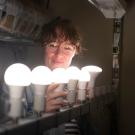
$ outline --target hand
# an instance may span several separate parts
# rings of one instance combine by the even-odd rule
[[[53,84],[55,85],[50,85],[47,90],[46,105],[45,111],[48,112],[54,112],[58,110],[64,105],[65,105],[65,103],[63,99],[59,97],[65,97],[67,94],[67,92],[61,91],[55,91],[55,89],[60,85],[56,84]]]

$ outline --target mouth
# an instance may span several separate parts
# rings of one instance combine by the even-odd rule
[[[53,64],[53,67],[57,68],[62,67],[64,67],[64,62],[62,61],[55,61],[51,64]]]
[[[60,60],[56,60],[52,62],[55,64],[63,64],[65,62]]]
[[[65,62],[54,62],[55,65],[61,65]]]

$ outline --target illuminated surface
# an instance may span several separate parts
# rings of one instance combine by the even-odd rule
[[[67,83],[68,81],[68,76],[66,70],[63,68],[55,68],[52,72],[52,76],[54,84],[55,83]]]
[[[31,71],[26,65],[19,63],[15,63],[17,64],[14,64],[8,67],[5,72],[4,77],[4,81],[5,79],[6,84],[10,85],[19,86],[26,86],[30,85],[31,81]]]
[[[44,66],[39,66],[35,67],[32,71],[32,82],[34,89],[34,109],[36,113],[37,111],[38,115],[40,115],[40,113],[45,111],[45,101],[47,86],[52,83],[52,73],[50,69],[48,67]]]
[[[76,101],[77,90],[77,86],[80,74],[80,69],[74,66],[70,66],[72,67],[67,68],[67,72],[69,79],[69,81],[67,85],[68,92],[67,99],[70,106],[72,106]]]
[[[97,66],[92,65],[83,67],[82,68],[81,70],[88,71],[90,74],[91,78],[87,86],[88,92],[88,96],[89,98],[93,98],[94,96],[94,91],[95,83],[96,79],[100,72],[101,73],[102,72],[102,68],[101,68]]]
[[[82,70],[81,70],[79,78],[78,87],[78,100],[81,101],[85,101],[86,97],[86,91],[88,83],[90,80],[90,75],[88,71]]]
[[[50,84],[52,81],[52,76],[51,71],[48,67],[44,66],[39,66],[35,67],[32,71],[32,82],[33,84],[46,85]]]
[[[10,104],[10,108],[8,114],[8,116],[14,119],[16,119],[20,117],[21,116],[22,106],[22,98],[24,90],[24,86],[26,86],[30,85],[31,81],[31,71],[26,65],[19,63],[15,63],[17,64],[14,64],[8,67],[5,72],[4,77],[5,82],[9,87],[9,94],[10,98],[9,100]]]

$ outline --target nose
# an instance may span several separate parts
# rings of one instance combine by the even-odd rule
[[[56,51],[55,54],[58,55],[63,55],[63,48],[60,46],[59,46]]]

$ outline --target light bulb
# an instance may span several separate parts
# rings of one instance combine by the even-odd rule
[[[46,85],[50,84],[52,81],[51,71],[48,67],[44,66],[39,66],[35,67],[32,71],[32,82],[33,84]]]
[[[68,82],[68,78],[67,74],[66,69],[62,68],[55,68],[54,70],[53,68],[52,74],[53,78],[53,82],[54,84],[58,84],[59,85],[55,88],[55,92],[58,92],[66,90],[65,89],[65,87]],[[65,97],[59,97],[56,99],[64,101],[65,99]],[[59,111],[63,111],[65,108],[65,106],[62,106],[59,110]]]
[[[48,86],[48,85],[52,83],[52,73],[50,69],[48,67],[44,66],[39,66],[35,67],[32,71],[32,83],[34,87],[34,107],[33,107],[35,111],[36,112],[38,113],[36,114],[40,114],[45,111],[45,104],[46,90]]]
[[[79,80],[80,70],[80,69],[74,66],[70,66],[72,67],[67,68],[67,71],[66,69],[68,76],[69,80],[67,86],[68,92],[67,99],[70,106],[71,106],[75,103],[76,99],[77,89],[76,91],[78,80]]]
[[[68,86],[67,86],[69,90],[75,90],[76,88],[79,77],[80,73],[80,69],[79,68],[74,66],[69,66],[71,67],[67,68],[67,74],[69,79]]]
[[[26,86],[30,85],[31,81],[31,72],[29,68],[25,65],[20,63],[16,63],[11,65],[6,69],[4,76],[4,79],[7,85],[20,86]]]
[[[52,72],[53,79],[53,83],[59,84],[59,86],[54,90],[57,91],[62,91],[64,88],[66,83],[67,85],[68,82],[68,78],[66,70],[63,68],[55,68]]]
[[[78,101],[82,102],[85,101],[86,97],[86,93],[87,85],[90,80],[90,75],[88,71],[82,70],[81,69],[78,83]]]
[[[87,84],[85,83],[89,82],[91,77],[88,71],[82,70],[80,72],[79,81],[78,85],[79,89],[86,89]]]
[[[68,79],[66,69],[62,68],[55,68],[52,72],[53,78],[53,82],[56,83],[67,83],[68,81]]]
[[[90,65],[88,66],[81,67],[83,68],[80,70],[85,70],[89,72],[91,76],[91,78],[88,84],[87,88],[89,92],[88,96],[89,98],[93,98],[94,96],[94,92],[93,87],[94,89],[96,79],[100,72],[101,73],[102,72],[102,68],[98,67],[99,66]]]
[[[9,114],[8,114],[10,118],[16,119],[20,117],[21,116],[22,102],[22,97],[24,89],[24,86],[26,86],[30,85],[31,81],[31,70],[25,65],[21,63],[17,63],[10,65],[6,70],[4,76],[5,83],[9,86],[10,103],[11,107],[10,108]]]

